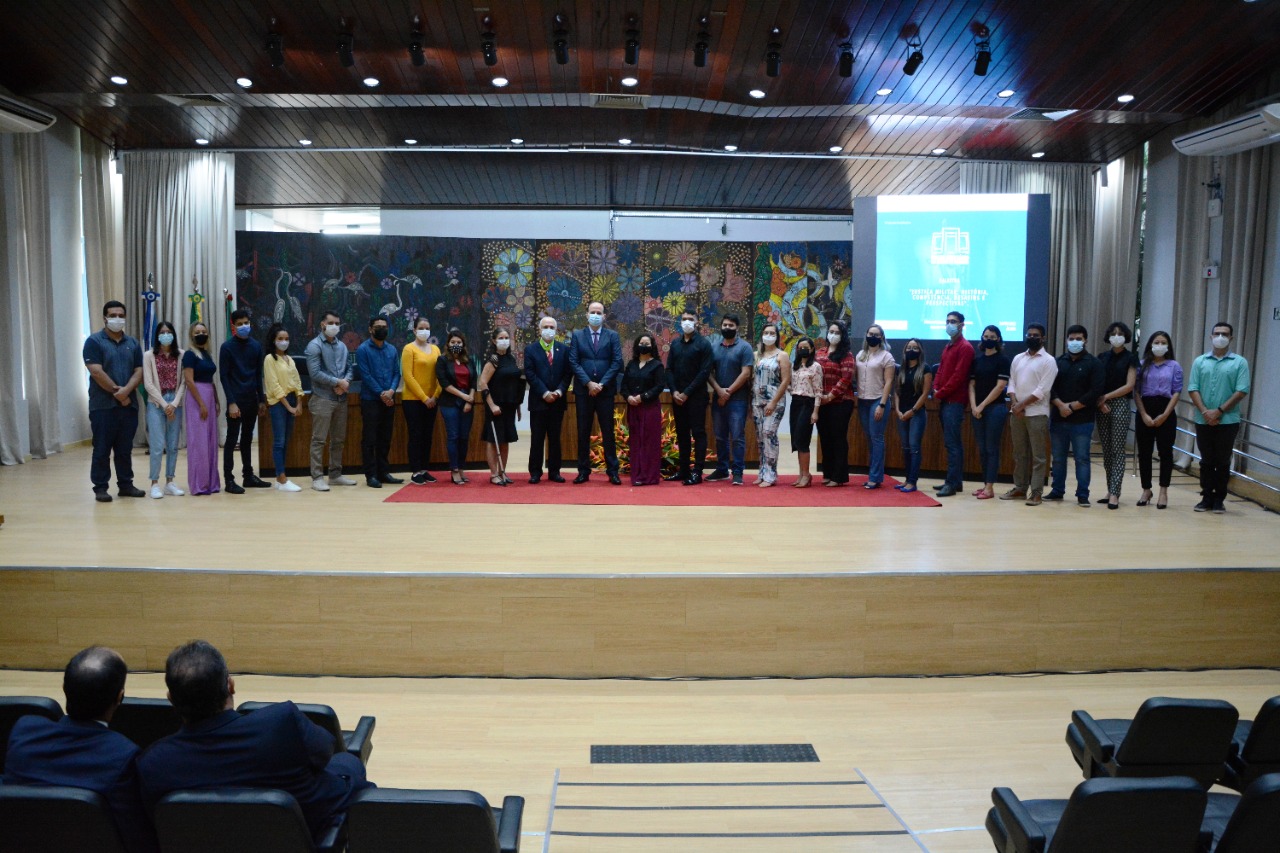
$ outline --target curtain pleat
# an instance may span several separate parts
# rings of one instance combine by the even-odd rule
[[[110,148],[87,133],[80,133],[81,197],[83,217],[87,295],[90,316],[95,316],[101,305],[110,300],[124,301],[122,244],[119,203],[112,186],[111,172],[112,168]]]

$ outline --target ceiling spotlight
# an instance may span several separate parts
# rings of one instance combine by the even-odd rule
[[[270,63],[273,68],[279,68],[283,66],[285,61],[283,45],[283,38],[282,34],[272,31],[267,34],[266,49]],[[275,24],[274,18],[271,24]]]
[[[932,149],[931,153],[934,155],[942,155],[946,153],[947,149],[941,147]]]
[[[411,138],[406,138],[403,142],[407,145],[416,145],[419,140]]]
[[[379,79],[375,77],[367,77],[363,79],[363,84],[367,87],[374,88],[381,84]]]
[[[624,61],[626,65],[637,65],[639,56],[639,31],[637,28],[638,19],[634,14],[628,16],[627,22],[628,28],[625,33],[626,38],[625,42]]]
[[[413,20],[413,29],[410,34],[408,50],[412,64],[417,67],[425,66],[425,57],[423,44],[424,40],[424,35],[420,28],[421,26],[420,18],[415,16]]]
[[[492,29],[492,18],[486,15],[483,21],[485,29],[481,37],[481,46],[483,58],[486,65],[491,67],[496,65],[498,60],[496,46],[496,36]]]
[[[127,84],[128,80],[124,77],[119,75],[115,75],[110,78],[110,81],[114,84],[123,86]]]
[[[708,53],[710,36],[708,31],[709,19],[707,16],[702,16],[699,20],[700,31],[697,33],[694,48],[694,66],[700,68],[705,67]]]
[[[620,82],[625,87],[634,87],[638,85],[638,79],[634,77],[623,77]]]
[[[997,93],[997,97],[1002,98],[1008,98],[1014,95],[1015,91],[1011,89],[1004,89]]]
[[[510,140],[512,144],[517,145],[522,145],[526,141],[522,138],[517,137]]]
[[[510,81],[505,77],[499,76],[493,78],[492,83],[495,87],[502,88],[507,86]]]
[[[829,147],[829,153],[839,153],[843,151],[843,147],[838,145],[834,145]]]
[[[768,77],[775,78],[779,76],[781,65],[781,44],[778,40],[781,35],[781,31],[777,26],[770,30],[771,40],[768,44],[766,55],[766,73]]]
[[[854,57],[851,42],[845,42],[840,45],[838,68],[839,77],[848,78],[852,76],[854,61]]]
[[[632,144],[632,140],[629,138],[620,138],[618,141],[619,144],[625,146]]]
[[[725,145],[724,150],[728,152],[734,152],[738,150],[738,146],[734,145]]]
[[[1131,94],[1123,94],[1117,97],[1117,101],[1120,103],[1125,104],[1132,102],[1135,98],[1135,96]]]
[[[253,87],[253,82],[250,78],[244,77],[238,77],[236,83],[242,88],[247,89]]]
[[[876,95],[883,97],[892,94],[893,89],[889,88],[881,88],[876,91]]]
[[[194,140],[196,145],[205,146],[209,145],[210,140],[206,138],[198,138]]]
[[[755,99],[763,99],[766,95],[765,91],[758,89],[752,89],[748,94]]]
[[[1031,154],[1031,158],[1040,159],[1045,156],[1045,152],[1035,152]]]
[[[554,41],[553,43],[554,53],[557,64],[564,65],[568,63],[568,31],[565,17],[561,14],[556,14],[554,18]]]
[[[351,67],[355,64],[354,55],[354,39],[352,33],[343,31],[338,33],[337,40],[337,50],[341,63],[343,67]],[[343,24],[344,28],[346,23],[344,18]]]
[[[298,143],[303,146],[309,146],[312,144],[312,140],[304,138],[298,140]]]
[[[911,23],[906,30],[910,33],[906,37],[906,43],[908,55],[903,67],[903,71],[907,76],[914,75],[924,61],[925,57],[922,51],[922,40],[919,35],[918,27]]]
[[[974,36],[976,52],[974,62],[974,76],[986,76],[992,59],[990,44],[990,32],[988,27],[984,25],[977,25],[974,29]]]

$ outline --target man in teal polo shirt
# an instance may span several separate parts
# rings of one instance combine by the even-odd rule
[[[1250,369],[1245,358],[1228,351],[1234,335],[1233,326],[1220,321],[1212,329],[1212,351],[1197,357],[1193,365],[1188,386],[1190,397],[1197,410],[1195,417],[1197,441],[1201,457],[1200,464],[1201,500],[1194,508],[1196,512],[1224,513],[1233,448],[1241,419],[1239,404],[1250,390]]]

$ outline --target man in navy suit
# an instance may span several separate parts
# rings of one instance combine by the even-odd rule
[[[549,481],[560,483],[565,481],[560,473],[562,462],[561,439],[563,418],[567,407],[566,395],[573,375],[569,361],[569,347],[556,339],[557,321],[553,317],[544,315],[539,321],[539,340],[526,346],[524,357],[524,368],[530,391],[528,403],[532,434],[529,458],[529,482],[536,485],[542,477],[544,446],[546,444],[547,474]]]
[[[141,799],[136,766],[138,747],[125,736],[108,728],[110,719],[123,700],[127,668],[119,653],[96,645],[77,653],[66,666],[63,685],[67,714],[56,722],[34,715],[21,717],[10,732],[4,780],[8,784],[68,786],[92,790],[103,796],[111,810],[124,845],[132,853],[152,853],[159,848]]]
[[[334,756],[334,737],[305,717],[292,702],[283,702],[243,715],[234,710],[234,684],[222,654],[208,642],[196,640],[175,649],[167,660],[165,678],[170,701],[184,722],[179,732],[153,743],[137,761],[143,798],[151,809],[165,795],[176,790],[223,787],[267,788],[283,790],[296,798],[314,838],[319,838],[344,814],[356,792],[374,785],[366,781],[364,769],[357,757],[344,752]]]
[[[569,360],[574,376],[574,387],[578,433],[578,473],[574,484],[586,483],[590,475],[590,441],[593,418],[599,423],[602,434],[602,443],[609,480],[613,485],[621,485],[614,433],[614,401],[623,365],[621,340],[617,332],[604,328],[605,309],[603,303],[596,301],[588,306],[588,328],[573,332],[569,349]]]

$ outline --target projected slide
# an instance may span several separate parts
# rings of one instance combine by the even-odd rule
[[[875,320],[891,339],[944,339],[947,312],[960,311],[966,318],[969,338],[988,323],[998,326],[1006,339],[1017,340],[1022,336],[1027,287],[1028,241],[1028,196],[1023,194],[886,196],[876,199],[875,258]]]

